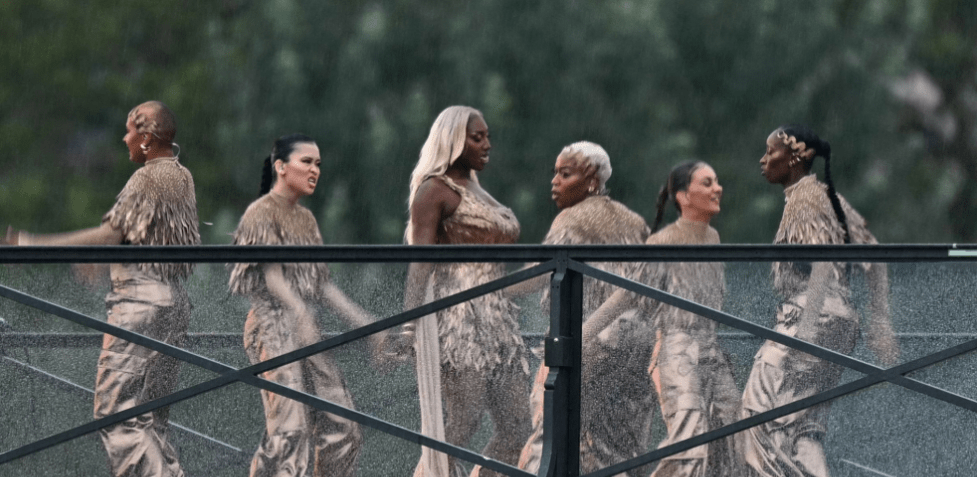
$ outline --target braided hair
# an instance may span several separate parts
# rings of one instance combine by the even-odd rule
[[[133,120],[137,133],[142,134],[149,134],[157,138],[164,143],[173,144],[176,133],[176,123],[175,116],[171,110],[163,103],[159,101],[148,101],[135,107],[129,112],[128,117]]]
[[[307,143],[316,143],[313,139],[306,135],[296,133],[280,137],[274,142],[273,148],[271,154],[264,159],[259,197],[263,196],[269,192],[274,184],[275,176],[273,169],[274,161],[281,160],[285,163],[289,162],[289,156],[294,151],[296,144]]]
[[[807,127],[802,125],[785,125],[778,128],[784,135],[784,143],[794,151],[800,153],[807,149],[813,150],[814,154],[804,160],[804,167],[809,173],[815,157],[820,156],[824,158],[824,181],[827,186],[828,197],[838,220],[844,232],[844,244],[851,244],[851,238],[846,216],[832,180],[830,169],[831,148],[829,143],[823,140]]]
[[[662,221],[665,207],[669,199],[673,201],[677,210],[681,213],[681,208],[675,197],[678,192],[683,191],[687,191],[692,179],[693,174],[702,167],[709,165],[702,160],[694,160],[681,163],[676,166],[670,171],[666,184],[662,186],[658,194],[656,216],[652,230],[652,234],[657,230]]]

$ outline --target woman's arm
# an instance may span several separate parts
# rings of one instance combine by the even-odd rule
[[[15,231],[8,227],[6,242],[10,245],[33,246],[65,246],[88,245],[117,245],[122,243],[123,235],[122,231],[113,227],[106,222],[96,227],[70,232],[51,234],[30,234],[24,231]]]
[[[418,189],[410,209],[411,234],[407,242],[412,245],[433,245],[438,243],[437,233],[442,221],[454,213],[461,201],[460,195],[448,187],[445,183],[440,180],[432,178],[424,181]],[[432,263],[412,263],[409,268],[404,301],[404,309],[412,309],[422,305],[428,281],[433,267]]]
[[[596,374],[608,371],[593,364],[610,362],[606,353],[609,351],[606,344],[600,343],[599,335],[603,331],[625,312],[635,306],[634,295],[626,290],[618,289],[596,310],[589,317],[584,320],[581,339],[581,360],[592,365],[583,365],[581,378],[582,382],[591,382]]]
[[[504,289],[504,293],[511,298],[524,296],[532,293],[539,292],[547,286],[551,274],[547,273],[518,283],[510,286]],[[521,269],[529,268],[533,265],[527,265]]]
[[[302,318],[293,321],[298,328],[299,336],[302,343],[309,344],[320,340],[321,335],[316,327],[314,317],[300,296],[289,286],[284,277],[281,264],[275,263],[262,264],[262,267],[266,285],[269,291],[278,301],[291,310],[297,316]]]
[[[633,296],[627,290],[621,289],[617,289],[589,318],[585,318],[582,328],[581,339],[584,355],[587,355],[592,348],[596,345],[597,338],[600,333],[618,317],[627,310],[634,307]]]
[[[816,333],[817,321],[825,299],[827,291],[827,284],[830,278],[832,264],[828,262],[812,262],[811,266],[812,270],[808,280],[806,292],[807,300],[805,307],[801,315],[797,336],[798,338],[813,337]]]
[[[343,317],[349,325],[357,328],[365,326],[377,320],[373,315],[354,302],[332,282],[328,282],[323,288],[322,294],[328,306]],[[387,330],[383,330],[369,336],[372,350],[371,354],[375,367],[384,368],[388,365],[386,358],[389,334]]]
[[[883,365],[890,366],[896,363],[899,355],[899,345],[892,328],[891,324],[889,304],[889,284],[886,263],[874,263],[867,266],[866,277],[870,291],[869,316],[868,330],[866,338],[866,345],[876,356]]]
[[[334,284],[330,280],[323,288],[323,297],[329,307],[342,316],[350,326],[357,327],[363,327],[375,321],[375,317],[354,302]]]

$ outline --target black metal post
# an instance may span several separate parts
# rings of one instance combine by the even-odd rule
[[[568,268],[566,255],[557,259],[558,267],[551,280],[550,336],[546,338],[544,363],[550,368],[545,384],[544,405],[544,441],[539,472],[539,477],[579,477],[581,363],[582,301],[582,274]]]

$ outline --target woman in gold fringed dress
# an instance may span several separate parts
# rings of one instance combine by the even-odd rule
[[[483,412],[487,410],[494,423],[494,432],[483,452],[488,457],[515,465],[522,445],[529,435],[528,374],[527,350],[518,329],[518,307],[498,290],[438,312],[435,320],[430,316],[420,319],[416,328],[416,350],[423,434],[457,445],[465,445],[478,428]],[[453,106],[444,110],[434,122],[411,177],[409,202],[410,218],[406,234],[407,244],[512,244],[518,239],[519,225],[512,211],[498,202],[480,186],[476,174],[487,165],[491,148],[487,126],[481,112],[469,107]],[[404,306],[409,309],[501,277],[505,274],[504,263],[467,263],[435,264],[417,263],[410,266]],[[425,448],[414,475],[443,477],[459,475],[460,467],[444,455]],[[477,467],[472,473],[485,476],[498,474]],[[441,406],[442,397],[445,405],[443,422]]]
[[[616,347],[605,356],[616,364],[587,362],[582,365],[599,367],[611,373],[603,373],[590,382],[582,384],[581,473],[591,472],[638,455],[647,445],[654,400],[650,379],[630,379],[643,372],[653,345],[653,329],[648,323],[632,330],[616,342]],[[565,147],[556,159],[551,195],[560,210],[542,244],[563,245],[604,244],[642,244],[647,238],[650,231],[644,219],[624,205],[608,197],[606,185],[612,171],[609,155],[601,146],[591,142],[581,141]],[[543,412],[544,384],[550,369],[541,364],[537,372],[531,395],[533,433],[520,454],[519,467],[535,474],[539,471],[543,442]],[[607,282],[585,277],[584,288],[583,313],[586,318],[614,292],[615,288]],[[543,289],[542,305],[545,313],[549,306],[548,275],[508,288],[507,293],[522,294]],[[633,262],[602,262],[591,265],[609,272],[634,279],[640,266]],[[635,308],[621,313],[634,319]]]
[[[801,126],[783,126],[772,132],[766,140],[766,152],[760,161],[762,175],[770,182],[783,185],[786,198],[782,220],[774,242],[780,244],[877,244],[865,221],[834,189],[830,173],[831,146],[806,128]],[[848,264],[833,262],[780,262],[773,265],[774,286],[784,299],[778,308],[774,330],[844,354],[852,352],[859,334],[859,313],[852,307]],[[753,475],[768,477],[829,476],[822,442],[827,429],[827,413],[830,406],[826,403],[788,415],[745,431],[743,437],[744,455]],[[768,340],[758,352],[744,392],[742,417],[748,417],[825,391],[837,385],[842,367]],[[889,320],[887,268],[884,263],[857,264],[864,270],[871,295],[867,345],[884,364],[894,363],[899,350]],[[826,182],[821,182],[810,170],[816,156],[824,157]]]
[[[43,245],[54,246],[77,245],[196,245],[200,243],[194,183],[191,174],[180,162],[175,153],[176,118],[172,111],[160,101],[149,101],[131,109],[127,119],[124,140],[129,150],[129,160],[143,166],[135,171],[98,227],[68,233],[39,235],[8,231],[7,242],[12,245]],[[176,346],[181,346],[186,337],[192,308],[184,284],[194,267],[186,263],[125,263],[110,265],[111,291],[106,297],[107,323]],[[103,339],[95,383],[94,418],[99,419],[170,394],[176,388],[180,362],[172,357],[106,334]],[[176,449],[168,440],[168,406],[98,430],[107,453],[112,476],[151,476],[180,477],[184,475]]]
[[[322,338],[311,304],[324,301],[354,326],[362,326],[374,320],[369,314],[351,301],[329,279],[329,271],[326,263],[295,263],[273,264],[239,263],[233,267],[229,285],[232,293],[249,297],[252,306],[245,323],[244,344],[250,361],[255,364],[315,343]],[[312,460],[311,476],[347,476],[355,474],[355,466],[363,438],[357,424],[329,413],[315,409],[277,394],[261,390],[266,419],[266,431],[251,463],[250,476],[309,476],[309,461]],[[321,245],[323,240],[312,212],[298,203],[299,199],[314,192],[319,178],[320,153],[316,143],[309,137],[297,134],[278,138],[271,154],[265,161],[260,196],[247,209],[234,233],[234,245]],[[340,370],[326,351],[261,374],[264,378],[348,408],[354,407]],[[377,357],[386,333],[379,333],[371,336]]]
[[[739,402],[739,392],[734,386],[730,365],[718,342],[715,322],[692,313],[646,298],[639,298],[640,314],[653,321],[656,332],[654,352],[645,368],[654,382],[668,434],[661,447],[684,440],[735,421]],[[676,221],[651,235],[646,243],[650,245],[681,244],[719,244],[719,234],[708,224],[719,211],[722,189],[713,169],[702,161],[692,161],[675,166],[659,194],[657,215],[653,230],[660,225],[667,201],[673,200],[681,215]],[[724,268],[722,263],[687,262],[645,263],[637,281],[714,309],[721,309],[724,291]],[[653,473],[656,477],[737,475],[736,454],[732,440],[727,438],[665,458]],[[585,350],[592,346],[597,353],[602,343],[614,339],[614,315],[634,298],[620,289],[584,323]]]

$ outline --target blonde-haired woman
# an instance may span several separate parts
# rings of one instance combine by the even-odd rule
[[[418,378],[422,412],[422,433],[458,445],[467,443],[478,427],[483,409],[488,411],[494,423],[494,433],[483,452],[488,457],[514,465],[529,433],[528,380],[527,352],[518,329],[518,308],[500,292],[494,292],[444,310],[418,321],[416,336]],[[433,124],[411,177],[409,203],[410,218],[406,234],[407,243],[413,245],[450,244],[512,244],[519,238],[519,225],[512,211],[498,202],[479,185],[476,173],[488,165],[491,146],[488,127],[480,111],[464,106],[453,106],[443,110]],[[505,273],[503,263],[467,263],[435,264],[415,263],[410,268],[404,306],[409,309],[501,277]],[[425,448],[415,475],[433,475],[442,476],[464,474],[452,460]],[[478,475],[497,475],[492,471],[476,468],[472,473]],[[442,397],[446,424],[442,423]]]

